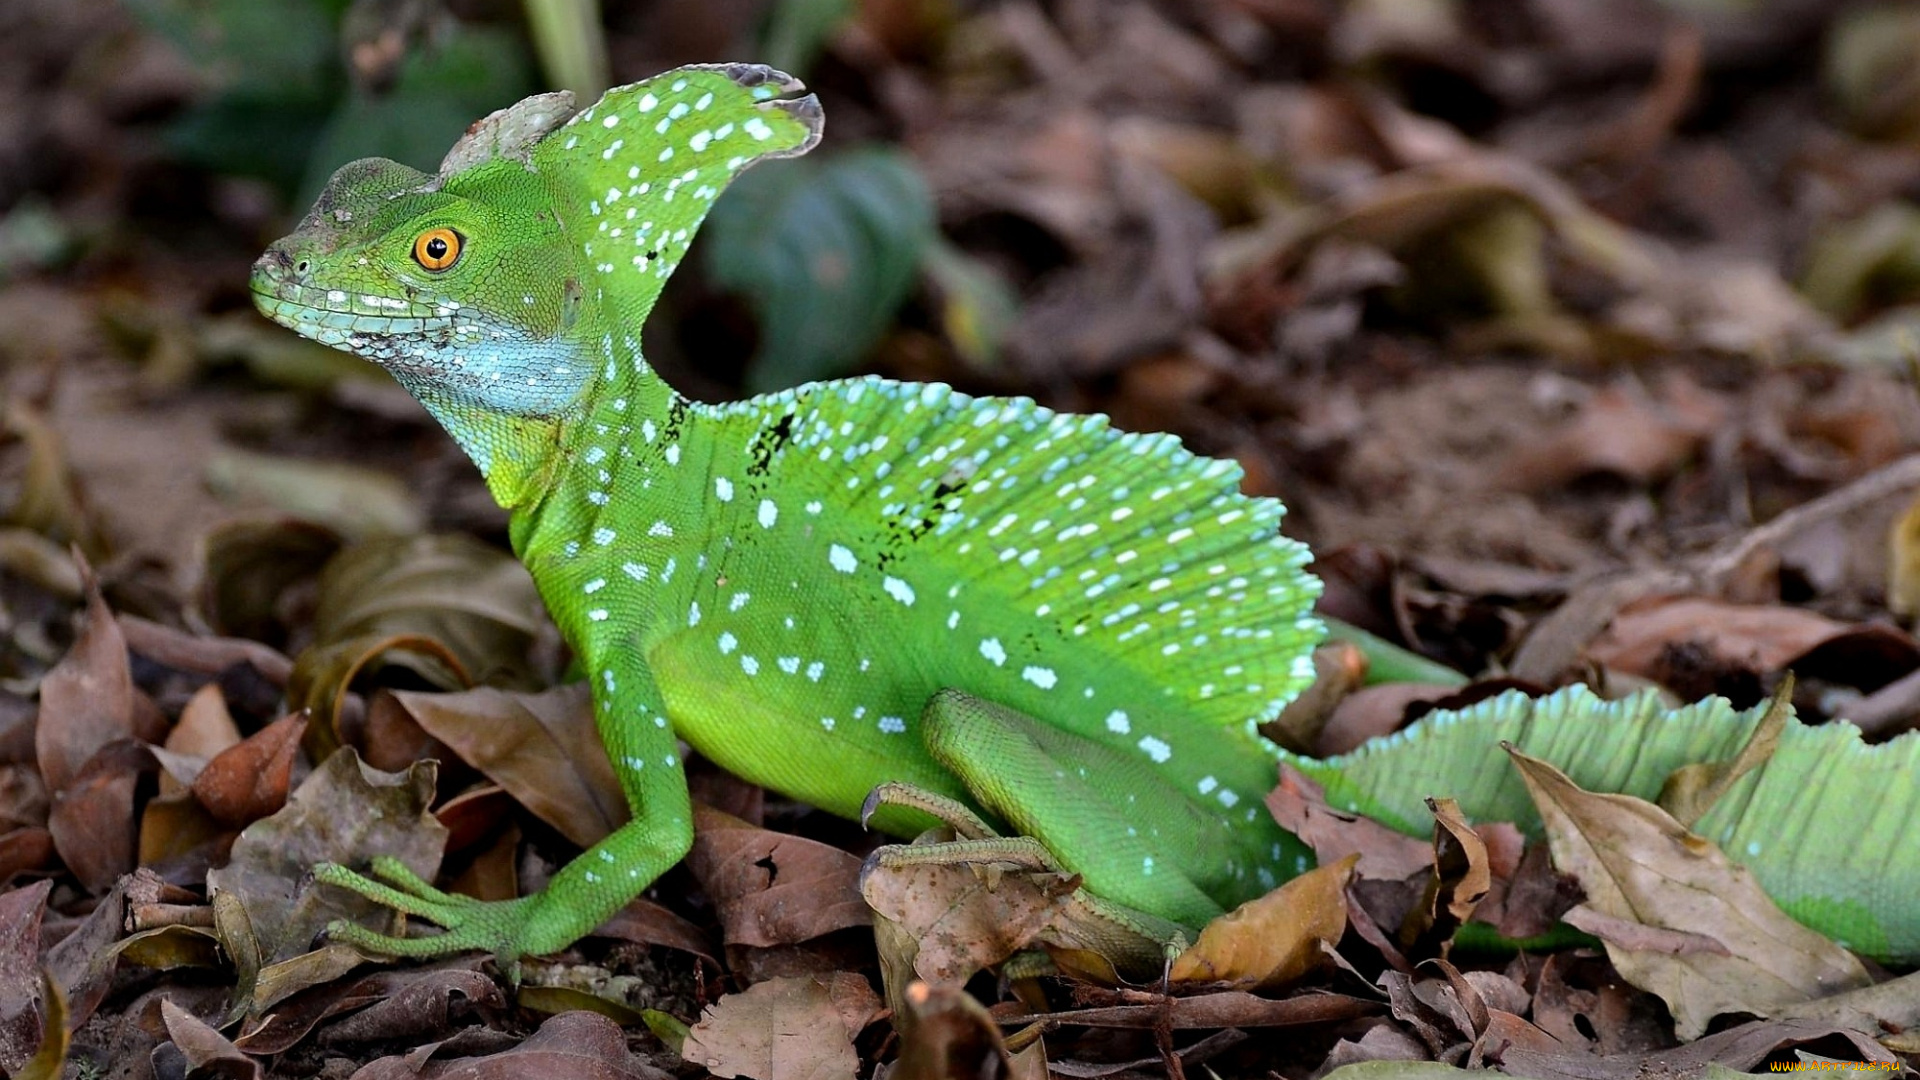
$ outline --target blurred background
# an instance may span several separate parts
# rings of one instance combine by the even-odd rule
[[[1913,388],[1920,304],[1920,6],[1820,0],[652,0],[6,0],[0,7],[0,630],[0,675],[20,689],[65,648],[77,585],[69,544],[94,560],[119,611],[300,647],[308,622],[286,566],[315,567],[345,539],[463,530],[500,544],[504,523],[469,466],[420,409],[377,370],[267,325],[247,303],[246,268],[344,161],[380,154],[429,170],[469,122],[532,92],[564,86],[584,96],[680,63],[754,59],[801,74],[826,105],[828,140],[805,160],[752,171],[723,198],[645,332],[647,353],[683,391],[710,401],[863,371],[1020,395],[1183,436],[1197,451],[1239,460],[1248,492],[1285,498],[1291,531],[1318,551],[1332,612],[1469,673],[1507,665],[1536,622],[1597,576],[1671,565],[1914,450],[1920,429]],[[1898,489],[1837,516],[1817,516],[1720,570],[1713,602],[1765,613],[1688,652],[1675,626],[1735,626],[1721,607],[1632,631],[1605,661],[1693,696],[1718,689],[1752,701],[1778,665],[1862,622],[1879,627],[1849,660],[1859,693],[1920,666],[1920,650],[1886,624],[1918,606]]]

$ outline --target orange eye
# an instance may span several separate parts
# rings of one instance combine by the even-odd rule
[[[452,229],[442,227],[425,231],[416,238],[413,247],[413,258],[425,269],[435,272],[447,270],[455,264],[462,253],[463,238]]]

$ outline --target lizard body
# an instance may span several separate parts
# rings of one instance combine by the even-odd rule
[[[1273,775],[1272,749],[1254,730],[1311,678],[1313,582],[1302,546],[1276,535],[1280,503],[1238,494],[1238,466],[1191,455],[1171,436],[1116,433],[1099,417],[1057,414],[1024,399],[972,398],[944,387],[862,379],[827,382],[720,407],[692,403],[671,390],[642,358],[639,328],[714,197],[753,161],[805,152],[820,138],[820,110],[794,79],[760,66],[686,67],[613,92],[576,115],[564,95],[537,96],[476,124],[433,177],[378,159],[343,166],[300,227],[256,263],[255,302],[282,325],[384,364],[460,442],[511,516],[510,539],[591,680],[597,724],[635,819],[563,869],[544,893],[499,905],[463,900],[380,866],[391,887],[330,867],[319,875],[448,928],[435,938],[392,939],[349,927],[348,937],[408,955],[486,947],[506,955],[557,950],[591,929],[685,854],[692,826],[675,735],[737,775],[850,817],[879,783],[902,781],[985,810],[1039,839],[1098,896],[1191,927],[1310,865],[1304,851],[1260,806]],[[875,824],[905,835],[928,820],[910,809],[883,807]],[[1108,812],[1081,814],[1077,800],[1101,800]]]

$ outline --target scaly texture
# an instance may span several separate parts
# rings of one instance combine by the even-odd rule
[[[585,932],[679,859],[691,837],[675,734],[738,775],[850,817],[877,783],[902,780],[983,807],[1030,829],[1097,892],[1174,920],[1196,921],[1292,875],[1304,852],[1260,807],[1274,759],[1254,730],[1309,680],[1315,591],[1303,547],[1277,536],[1280,504],[1239,495],[1237,466],[1193,456],[1169,436],[1115,433],[1101,417],[1059,415],[1023,399],[974,399],[941,386],[862,379],[816,384],[719,408],[690,403],[665,386],[640,356],[640,325],[712,201],[738,171],[760,159],[803,153],[820,138],[820,109],[789,76],[756,66],[684,68],[615,91],[576,116],[563,94],[533,98],[477,124],[433,177],[381,160],[340,169],[302,225],[255,264],[258,306],[282,325],[385,364],[465,447],[512,518],[511,539],[593,682],[597,722],[636,819],[564,869],[545,893],[501,907],[460,901],[381,863],[389,889],[333,867],[320,875],[447,926],[444,936],[403,942],[345,930],[364,943],[417,954],[480,946],[510,953],[557,949]],[[993,752],[993,707],[1035,718],[1047,753],[1035,762]],[[997,705],[950,709],[930,748],[921,712],[945,688]],[[1108,811],[1082,818],[1050,788],[1070,770]],[[923,820],[894,810],[877,824],[904,833]]]
[[[1320,761],[1289,756],[1291,763],[1324,785],[1329,802],[1417,835],[1432,831],[1424,796],[1452,796],[1474,821],[1511,821],[1538,837],[1539,817],[1517,772],[1499,745],[1504,741],[1559,768],[1584,789],[1655,799],[1669,774],[1684,765],[1732,758],[1746,742],[1766,706],[1739,713],[1718,697],[1672,711],[1651,691],[1609,702],[1578,685],[1537,700],[1512,691],[1458,711],[1431,714],[1407,729],[1341,757]],[[1735,783],[1693,827],[1749,870],[1781,908],[1806,925],[1876,960],[1911,960],[1920,956],[1920,863],[1905,853],[1913,822],[1920,818],[1920,734],[1910,733],[1883,745],[1866,746],[1857,728],[1844,722],[1813,726],[1790,720],[1771,759]]]

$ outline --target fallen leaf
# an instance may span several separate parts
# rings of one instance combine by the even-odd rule
[[[1346,889],[1360,857],[1352,854],[1336,863],[1319,866],[1213,920],[1201,930],[1198,940],[1175,959],[1168,975],[1173,982],[1225,982],[1251,989],[1268,989],[1291,982],[1319,965],[1347,928]]]
[[[837,847],[753,826],[709,808],[695,804],[695,842],[687,866],[716,905],[726,944],[765,947],[796,943],[849,927],[869,925],[872,915],[859,891],[860,860]]]
[[[1768,761],[1793,717],[1792,701],[1795,679],[1789,671],[1777,687],[1766,710],[1737,754],[1727,760],[1693,763],[1675,770],[1664,782],[1656,803],[1683,827],[1691,829],[1739,779]]]
[[[505,1051],[477,1056],[441,1057],[437,1052],[421,1053],[423,1048],[375,1060],[354,1073],[351,1080],[524,1080],[529,1077],[564,1077],[568,1080],[670,1080],[666,1072],[645,1063],[628,1049],[626,1035],[616,1023],[593,1012],[573,1011],[550,1017],[523,1043]]]
[[[1781,671],[1789,662],[1849,629],[1845,624],[1801,607],[1742,605],[1701,597],[1673,597],[1668,595],[1631,604],[1616,615],[1608,629],[1587,647],[1590,659],[1611,669],[1659,680],[1672,650],[1682,646],[1701,650],[1718,664],[1759,674]]]
[[[195,692],[185,705],[163,744],[165,749],[173,753],[207,760],[242,741],[242,736],[230,713],[223,693],[218,683],[208,683]]]
[[[1893,522],[1888,533],[1888,568],[1886,592],[1887,608],[1894,614],[1907,619],[1920,612],[1920,497],[1915,497]]]
[[[477,683],[533,688],[527,649],[546,620],[530,575],[511,554],[462,535],[439,535],[368,540],[347,547],[330,560],[319,581],[312,644],[297,656],[288,688],[289,704],[312,708],[317,721],[309,730],[308,749],[315,758],[326,756],[348,685],[368,664],[395,664],[437,687],[462,690]]]
[[[725,997],[707,1008],[690,1031],[681,1051],[682,1057],[722,1078],[750,1077],[756,1080],[853,1080],[860,1063],[852,1038],[883,1013],[881,1000],[863,977],[845,972],[831,972],[822,975],[771,979]]]
[[[1312,848],[1317,862],[1323,866],[1356,855],[1355,873],[1362,878],[1399,881],[1428,870],[1434,865],[1432,844],[1388,827],[1366,816],[1332,807],[1326,801],[1323,786],[1291,765],[1282,763],[1279,783],[1264,801],[1278,824]]]
[[[918,862],[896,867],[871,858],[861,871],[860,894],[874,913],[877,935],[894,935],[892,947],[912,976],[935,984],[957,984],[1034,944],[1057,922],[1071,924],[1072,896],[1078,891],[1078,878],[1064,873],[1006,872],[971,865]],[[883,962],[890,951],[883,946]]]
[[[45,1007],[42,1019],[39,1047],[31,1058],[11,1074],[14,1080],[62,1080],[72,1040],[65,994],[56,981],[43,969],[40,974],[39,982]]]
[[[595,727],[589,690],[582,682],[531,695],[483,687],[451,694],[396,690],[392,696],[424,729],[578,846],[587,848],[628,820],[629,810]]]
[[[404,1039],[419,1043],[446,1036],[456,1028],[457,1010],[473,1009],[487,1015],[504,1012],[508,1001],[498,982],[476,969],[442,968],[378,972],[335,991],[336,984],[323,985],[279,1003],[263,1021],[280,1028],[270,1040],[263,1026],[235,1042],[251,1054],[276,1053],[292,1047],[314,1025],[340,1015],[320,1031],[322,1041],[331,1047]]]
[[[236,829],[278,810],[286,801],[293,766],[307,722],[304,714],[294,714],[276,721],[212,758],[191,784],[194,795],[219,823]]]
[[[308,877],[312,865],[323,861],[363,867],[372,854],[393,856],[430,881],[436,875],[447,834],[428,809],[435,794],[435,763],[421,762],[404,774],[387,774],[365,767],[351,750],[340,751],[322,763],[291,795],[281,810],[246,827],[235,843],[227,866],[208,872],[208,893],[238,901],[246,919],[248,942],[227,940],[228,951],[257,953],[262,968],[305,954],[315,937],[332,918],[366,919],[371,915],[384,933],[397,929],[398,914],[352,893],[318,886]]]
[[[1675,471],[1697,452],[1723,418],[1724,408],[1696,388],[1670,392],[1657,401],[1642,393],[1611,385],[1596,392],[1573,416],[1540,438],[1523,444],[1498,468],[1499,482],[1522,490],[1541,491],[1561,487],[1586,475],[1611,474],[1639,484],[1648,484]]]
[[[904,991],[904,1009],[893,1018],[900,1037],[900,1050],[888,1080],[961,1080],[1003,1076],[1011,1080],[1048,1080],[1043,1042],[1036,1040],[1019,1053],[1010,1055],[998,1024],[990,1012],[961,987],[935,987],[916,981]]]
[[[1748,871],[1728,861],[1715,845],[1687,831],[1658,806],[1630,796],[1586,793],[1549,764],[1508,749],[1541,815],[1557,867],[1579,879],[1591,909],[1611,917],[1715,940],[1725,952],[1669,953],[1638,950],[1603,938],[1610,958],[1626,980],[1661,997],[1668,1005],[1681,1039],[1697,1039],[1715,1016],[1736,1011],[1764,1016],[1776,1009],[1870,983],[1860,962],[1844,949],[1787,917],[1763,892]]]
[[[126,738],[102,747],[54,798],[47,829],[69,870],[94,894],[104,893],[137,865],[137,821],[133,812],[135,794],[143,774],[155,770],[158,764],[144,744]]]
[[[350,538],[417,534],[425,525],[423,504],[397,476],[376,469],[345,463],[312,461],[224,448],[211,456],[204,467],[208,488],[223,501],[242,504],[265,504],[296,517],[318,522]]]
[[[108,743],[133,737],[134,693],[124,638],[96,583],[89,581],[86,622],[70,650],[40,682],[40,719],[36,728],[36,758],[49,790],[63,793],[97,752]]]
[[[11,1075],[17,1072],[40,1044],[41,1022],[36,1008],[41,927],[52,882],[45,880],[0,894],[0,1066]]]
[[[235,1079],[247,1077],[258,1078],[264,1075],[259,1063],[248,1057],[214,1028],[170,1001],[163,1000],[161,1008],[167,1031],[184,1064],[193,1070]]]

